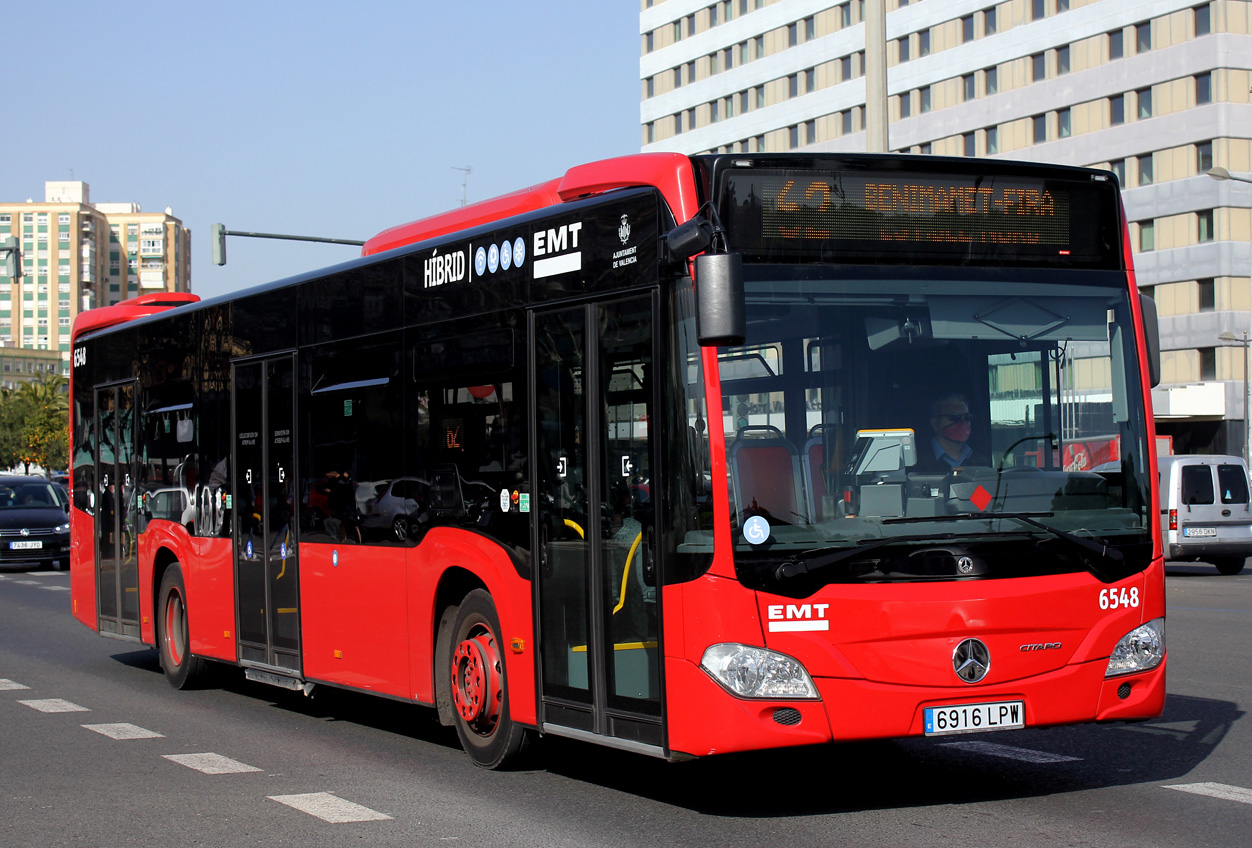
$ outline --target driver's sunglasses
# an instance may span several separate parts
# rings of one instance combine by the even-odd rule
[[[971,422],[974,417],[972,413],[966,412],[964,413],[945,413],[940,416],[954,422]]]

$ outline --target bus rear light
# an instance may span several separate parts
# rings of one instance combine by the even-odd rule
[[[1170,509],[1169,514],[1168,529],[1175,532],[1178,528],[1177,513],[1177,509]]]

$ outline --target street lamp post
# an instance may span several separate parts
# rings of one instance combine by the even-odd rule
[[[1245,367],[1244,381],[1245,385],[1244,428],[1245,444],[1242,452],[1246,462],[1252,467],[1252,451],[1249,442],[1252,438],[1252,393],[1252,372],[1248,371],[1252,365],[1249,361],[1249,341],[1248,332],[1245,328],[1242,332],[1242,339],[1229,331],[1222,332],[1218,338],[1222,341],[1241,344],[1243,351],[1243,363]]]
[[[1234,333],[1227,331],[1220,334],[1219,339],[1229,342],[1239,342],[1244,349],[1245,383],[1244,434],[1245,438],[1244,453],[1245,461],[1252,465],[1252,447],[1249,443],[1252,439],[1252,377],[1252,365],[1249,361],[1249,346],[1248,330],[1244,329],[1240,340]],[[1206,172],[1209,177],[1221,181],[1228,180],[1252,184],[1252,177],[1234,174],[1224,167],[1216,166]],[[1250,290],[1250,310],[1252,310],[1252,289]],[[1250,285],[1252,285],[1252,268],[1250,268]],[[1252,322],[1252,311],[1248,319]]]

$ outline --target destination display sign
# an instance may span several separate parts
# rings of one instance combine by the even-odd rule
[[[1113,207],[1117,189],[1110,183],[1032,179],[1000,175],[942,175],[902,171],[841,173],[811,170],[797,171],[731,171],[723,174],[720,208],[733,249],[750,258],[784,261],[856,261],[893,257],[899,261],[958,261],[966,263],[1107,266],[1117,259],[1118,239],[1108,222],[1117,220]]]

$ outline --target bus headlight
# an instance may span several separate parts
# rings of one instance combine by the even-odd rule
[[[820,697],[811,678],[801,663],[789,656],[762,648],[733,643],[711,645],[704,654],[700,665],[710,676],[731,693],[739,697],[769,699],[816,699]]]
[[[1159,665],[1164,658],[1166,649],[1165,630],[1165,618],[1159,618],[1139,626],[1123,636],[1114,649],[1110,657],[1105,677],[1110,677],[1149,670]]]

